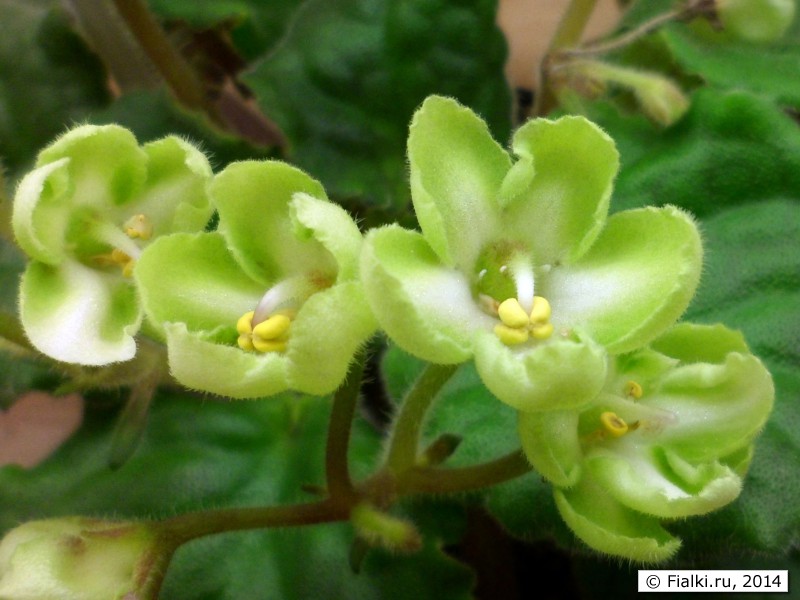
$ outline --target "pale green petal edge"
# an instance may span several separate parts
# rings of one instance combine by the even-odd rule
[[[227,326],[233,334],[237,320],[245,313],[254,310],[267,288],[246,275],[229,251],[225,240],[219,233],[194,233],[179,233],[161,237],[146,248],[137,262],[133,273],[148,320],[159,334],[164,335],[163,323],[168,322],[184,322],[193,331],[208,331]]]
[[[348,213],[341,207],[326,200],[321,200],[304,193],[296,193],[291,202],[291,214],[295,227],[295,233],[300,240],[314,238],[332,254],[338,265],[337,282],[348,281],[358,278],[358,266],[363,239],[356,224]]]
[[[580,325],[612,354],[629,352],[645,345],[672,326],[686,309],[696,290],[702,269],[702,247],[699,233],[691,215],[677,208],[668,206],[661,208],[650,207],[621,212],[612,216],[592,248],[576,263],[554,271],[542,292],[553,305],[552,321],[557,328]],[[606,263],[603,254],[609,249],[623,258],[615,263]],[[652,255],[659,252],[670,264],[659,267],[653,263]],[[655,285],[650,277],[662,274],[670,278]],[[637,241],[642,249],[635,255]]]
[[[37,209],[46,185],[51,187],[55,195],[61,196],[67,192],[70,186],[68,168],[69,158],[62,158],[33,170],[20,181],[15,196],[12,215],[12,227],[18,244],[30,257],[48,264],[57,265],[66,257],[64,238],[68,224],[69,204],[65,203],[60,206],[53,206],[44,219],[37,218]]]
[[[701,473],[703,480],[694,492],[683,488],[668,479],[662,470],[671,468],[667,465],[656,466],[654,453],[641,452],[633,463],[629,458],[610,452],[591,452],[586,458],[585,467],[604,489],[621,503],[642,513],[664,518],[676,518],[706,514],[725,506],[737,498],[741,490],[741,478],[729,468],[718,463],[707,463],[692,470]]]
[[[296,237],[290,214],[290,202],[295,193],[302,192],[321,199],[326,198],[322,185],[300,169],[280,161],[251,161],[233,162],[215,177],[211,187],[212,200],[218,208],[220,220],[218,231],[225,237],[234,256],[251,278],[264,284],[314,269],[330,274],[337,272],[335,262],[326,249],[315,240],[300,240]]]
[[[323,395],[333,392],[343,381],[355,354],[377,329],[377,323],[366,300],[360,282],[341,283],[311,296],[301,308],[292,324],[286,354],[289,362],[287,370],[290,387],[295,390],[314,395]]]
[[[511,165],[510,156],[492,137],[485,122],[469,109],[451,98],[432,96],[427,98],[414,115],[409,130],[408,149],[411,194],[417,218],[426,240],[443,263],[449,267],[457,266],[463,270],[471,269],[484,245],[492,240],[498,232],[498,195],[502,181]]]
[[[262,353],[245,352],[236,346],[220,344],[199,333],[188,332],[185,323],[165,323],[170,372],[177,381],[188,388],[237,399],[246,399],[270,396],[284,391],[290,388],[288,375],[289,359],[281,353]]]
[[[568,490],[554,490],[554,494],[556,505],[564,521],[575,534],[590,547],[599,552],[645,564],[662,562],[672,557],[680,549],[681,541],[671,535],[661,527],[656,519],[633,511],[623,506],[610,497],[601,489],[590,483],[582,483],[579,487]]]
[[[539,474],[558,487],[571,487],[577,483],[582,473],[582,451],[578,431],[579,412],[574,409],[530,412],[518,411],[518,432],[524,453],[531,465]]]
[[[492,332],[481,332],[475,336],[474,349],[477,370],[487,388],[503,402],[518,410],[527,411],[572,409],[581,407],[592,401],[601,390],[606,379],[607,365],[604,350],[590,340],[576,336],[572,339],[563,338],[557,333],[550,339],[525,348],[505,346]]]
[[[130,360],[136,353],[135,335],[139,329],[143,315],[132,285],[116,274],[106,274],[67,259],[58,268],[34,261],[28,265],[20,283],[20,316],[22,325],[31,343],[44,354],[62,362],[92,366],[98,366]]]
[[[361,275],[367,299],[382,328],[401,348],[418,357],[437,364],[454,364],[463,362],[472,358],[472,338],[475,331],[482,327],[489,329],[495,320],[480,311],[472,299],[468,284],[459,272],[444,266],[421,234],[391,225],[369,232],[366,236],[360,261]]]
[[[504,224],[519,240],[527,243],[538,264],[570,263],[580,258],[598,237],[606,220],[614,180],[619,168],[619,154],[612,139],[595,124],[579,116],[567,116],[554,121],[543,119],[533,119],[518,129],[514,136],[512,146],[514,152],[519,158],[503,184]]]

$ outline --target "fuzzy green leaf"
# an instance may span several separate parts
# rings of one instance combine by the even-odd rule
[[[264,113],[274,119],[290,139],[293,161],[320,178],[331,196],[364,197],[370,204],[404,207],[408,200],[404,153],[409,117],[426,96],[433,93],[453,96],[483,115],[498,139],[506,140],[510,125],[510,96],[502,71],[506,53],[505,42],[495,23],[497,1],[453,2],[422,0],[310,0],[295,14],[292,27],[281,44],[244,78],[253,89]]]

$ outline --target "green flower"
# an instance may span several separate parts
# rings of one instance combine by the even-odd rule
[[[700,275],[702,251],[698,232],[690,216],[673,207],[626,211],[607,218],[609,200],[619,158],[611,138],[582,117],[530,121],[516,132],[512,145],[516,162],[492,139],[485,124],[473,112],[448,98],[428,97],[412,121],[408,146],[413,204],[423,233],[390,226],[369,233],[360,265],[368,299],[382,327],[404,350],[433,363],[452,364],[475,358],[478,371],[490,391],[515,408],[527,410],[578,406],[594,397],[605,380],[605,352],[622,353],[641,347],[675,322],[693,295]]]
[[[658,520],[705,514],[730,503],[737,497],[752,454],[754,438],[763,427],[773,405],[774,391],[769,373],[755,356],[749,353],[741,335],[723,327],[680,324],[654,342],[652,347],[616,357],[601,394],[579,411],[519,412],[519,431],[525,453],[536,470],[556,486],[555,499],[561,515],[576,535],[596,550],[640,561],[663,561],[677,550],[681,542],[662,529]]]
[[[35,168],[21,180],[16,193],[11,224],[20,247],[32,258],[22,278],[20,292],[21,321],[31,342],[39,351],[60,361],[89,365],[101,365],[131,359],[136,351],[135,336],[144,317],[130,275],[143,248],[159,235],[176,231],[203,230],[212,212],[206,189],[212,173],[206,157],[192,145],[173,136],[140,147],[131,132],[120,127],[84,125],[71,130],[40,153]]]
[[[233,163],[215,177],[210,191],[220,214],[218,232],[174,235],[159,239],[142,254],[135,273],[148,319],[163,332],[167,342],[170,367],[175,378],[188,387],[237,398],[267,396],[289,389],[320,395],[331,392],[342,382],[354,353],[377,328],[358,281],[358,257],[362,243],[361,233],[349,215],[340,207],[326,200],[322,186],[303,172],[282,162],[250,162]]]
[[[27,522],[8,532],[0,543],[0,598],[63,600],[117,600],[139,597],[138,593],[147,587],[151,578],[159,576],[169,558],[170,551],[162,546],[154,532],[145,524],[106,521],[77,517],[67,517],[56,519]]]

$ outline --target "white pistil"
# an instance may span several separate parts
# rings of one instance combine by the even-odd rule
[[[524,310],[529,313],[533,309],[533,305],[535,292],[535,285],[533,268],[528,257],[524,255],[516,255],[509,264],[509,268],[515,284],[518,302]]]
[[[261,299],[255,309],[252,321],[254,327],[278,311],[295,311],[309,297],[314,290],[307,276],[299,275],[281,281],[269,289]]]
[[[138,244],[118,227],[106,222],[98,222],[93,224],[92,228],[92,232],[98,240],[105,242],[114,249],[121,251],[133,260],[137,260],[141,254],[141,250]]]

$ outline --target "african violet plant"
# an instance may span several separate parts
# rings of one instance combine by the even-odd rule
[[[2,468],[0,598],[189,598],[216,597],[467,598],[493,586],[475,548],[507,547],[509,536],[528,540],[568,568],[546,574],[587,597],[626,593],[596,584],[621,567],[603,556],[677,568],[792,568],[800,519],[791,499],[800,486],[797,469],[798,257],[800,166],[800,76],[800,30],[791,1],[709,0],[633,2],[616,32],[600,43],[579,43],[594,2],[570,2],[545,59],[530,113],[514,121],[502,67],[505,50],[492,1],[468,6],[423,1],[247,2],[211,10],[174,2],[41,3],[0,5],[30,30],[14,47],[41,86],[71,90],[53,105],[35,90],[9,85],[1,145],[12,183],[4,210],[2,329],[3,402],[26,402],[23,391],[82,392],[85,424],[54,454],[34,469]],[[46,127],[28,127],[27,112],[53,114]],[[503,526],[472,528],[479,512]]]

